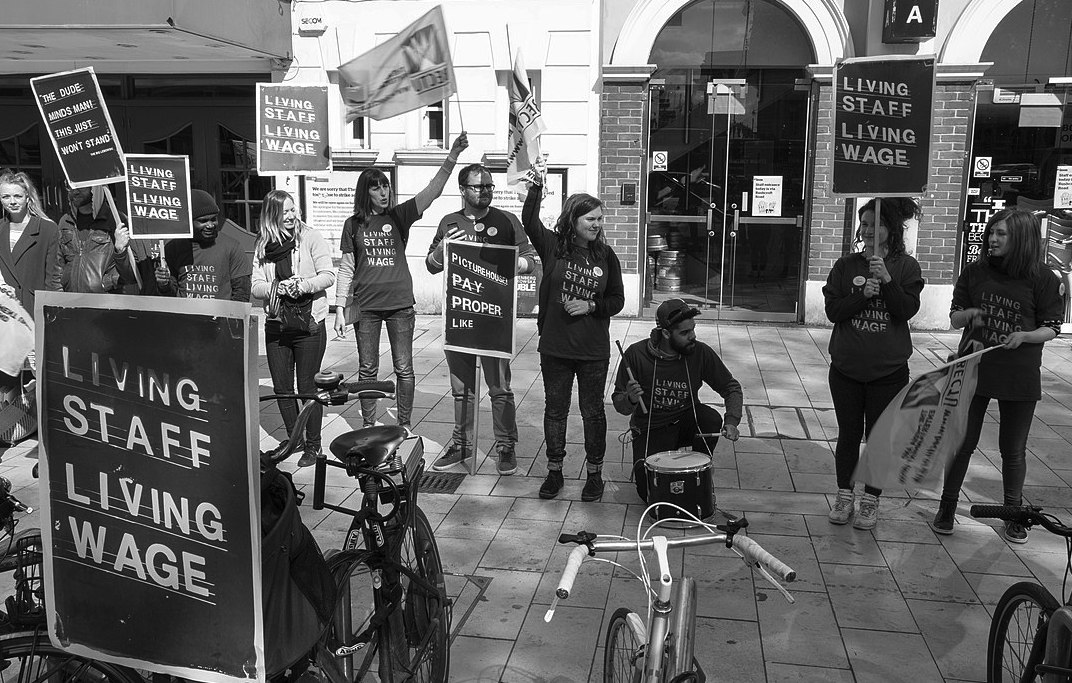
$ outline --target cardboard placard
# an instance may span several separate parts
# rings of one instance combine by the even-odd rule
[[[37,105],[70,187],[77,188],[114,183],[124,180],[123,155],[116,132],[92,66],[30,79]]]
[[[931,124],[935,67],[935,56],[884,57],[878,58],[862,58],[839,60],[834,71],[834,148],[832,178],[832,192],[840,196],[918,196],[925,194],[931,170]]]
[[[189,238],[193,236],[193,228],[191,210],[189,160],[186,156],[129,154],[125,156],[127,167],[127,180],[126,185],[131,239],[160,239]]]
[[[40,436],[42,527],[48,632],[53,644],[73,654],[195,680],[225,683],[265,679],[262,617],[259,488],[256,329],[247,304],[207,300],[41,292],[36,300],[39,381]]]
[[[516,333],[516,277],[518,250],[516,246],[446,240],[445,245],[445,293],[443,310],[444,322],[444,350],[503,358],[513,358]]]
[[[259,174],[299,174],[305,172],[330,171],[332,167],[329,143],[328,116],[328,86],[257,83],[257,170]]]

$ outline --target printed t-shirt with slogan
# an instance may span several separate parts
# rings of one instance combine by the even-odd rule
[[[236,240],[220,233],[214,242],[205,246],[193,239],[173,240],[165,245],[165,258],[177,281],[177,293],[178,297],[228,300],[232,298],[231,280],[251,275],[252,263]]]
[[[354,301],[360,310],[379,311],[391,311],[410,307],[414,305],[413,284],[406,256],[406,249],[411,227],[421,216],[414,199],[410,199],[382,214],[370,215],[363,226],[356,226],[352,216],[345,222],[340,242],[341,253],[352,253],[354,257]]]
[[[585,360],[596,359],[603,360],[609,357],[608,321],[604,318],[597,319],[589,315],[571,316],[564,307],[566,302],[572,300],[596,300],[606,291],[609,279],[609,269],[606,259],[593,260],[588,248],[575,246],[571,257],[556,260],[550,279],[550,299],[539,346],[539,352],[556,357]],[[613,252],[608,251],[608,258],[614,258]]]

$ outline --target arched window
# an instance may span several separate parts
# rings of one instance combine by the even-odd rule
[[[1047,83],[1050,77],[1072,75],[1072,4],[1066,0],[1025,0],[1008,13],[989,37],[981,55],[981,62],[995,62],[985,75],[998,83]]]

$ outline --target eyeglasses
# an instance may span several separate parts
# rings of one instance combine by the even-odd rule
[[[493,183],[489,183],[485,184],[467,184],[463,186],[467,188],[476,191],[490,191],[494,190],[495,186]]]

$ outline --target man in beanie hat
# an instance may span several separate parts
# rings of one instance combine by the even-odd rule
[[[191,192],[191,214],[193,218],[194,238],[169,240],[164,249],[164,262],[156,270],[156,282],[162,295],[227,300],[249,302],[252,263],[236,240],[220,233],[218,220],[219,208],[211,194],[194,188]]]
[[[647,475],[643,459],[652,454],[686,447],[710,455],[717,443],[719,432],[734,442],[739,437],[738,426],[742,418],[743,396],[741,386],[711,347],[696,339],[694,318],[701,312],[680,299],[671,299],[662,303],[657,310],[655,327],[647,340],[638,341],[627,348],[617,371],[612,399],[615,408],[620,414],[629,415],[632,434],[635,485],[640,499],[647,501]],[[698,393],[704,382],[724,398],[726,412],[725,419],[713,408],[699,402]]]

